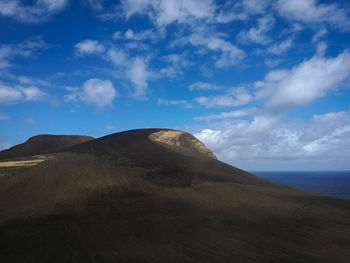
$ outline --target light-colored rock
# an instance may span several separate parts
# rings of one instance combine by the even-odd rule
[[[168,146],[175,146],[189,148],[196,150],[196,151],[208,156],[214,159],[218,158],[200,141],[195,137],[192,135],[188,133],[176,130],[160,130],[162,131],[155,132],[153,133],[149,136],[150,140],[159,143],[164,144]]]

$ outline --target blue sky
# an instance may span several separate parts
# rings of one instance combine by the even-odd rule
[[[97,137],[124,130],[149,127],[169,127],[191,132],[209,146],[221,160],[247,170],[350,170],[350,5],[348,1],[294,0],[243,0],[239,1],[191,0],[126,0],[120,1],[98,0],[38,0],[32,1],[0,0],[0,150],[25,141],[35,134],[85,134]]]

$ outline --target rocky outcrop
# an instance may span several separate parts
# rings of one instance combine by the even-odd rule
[[[191,134],[182,131],[174,130],[163,130],[156,132],[152,133],[149,137],[152,141],[170,146],[176,146],[194,149],[198,152],[208,156],[214,159],[218,159],[217,158],[212,151],[207,148],[204,144]]]

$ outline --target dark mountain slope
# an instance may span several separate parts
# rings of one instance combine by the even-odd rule
[[[30,156],[34,155],[45,154],[58,151],[68,147],[88,141],[95,138],[89,136],[73,135],[38,135],[30,138],[24,143],[14,146],[9,149],[1,151],[0,154],[0,160],[19,157]]]
[[[0,179],[0,262],[7,262],[294,262],[350,262],[350,202],[282,186],[262,179],[219,161],[191,135],[173,130],[145,129],[114,134],[74,146],[33,167],[22,168],[6,173]]]

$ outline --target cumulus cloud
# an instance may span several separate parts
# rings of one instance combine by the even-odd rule
[[[122,3],[122,8],[127,18],[133,15],[137,14],[146,15],[159,26],[165,26],[174,22],[182,23],[186,23],[192,19],[208,19],[212,17],[215,11],[215,5],[212,0],[188,0],[184,1],[180,0],[161,0],[157,1],[149,0],[123,0]]]
[[[250,122],[245,120],[225,121],[213,124],[194,135],[211,148],[220,159],[229,162],[242,168],[269,169],[298,169],[302,170],[304,166],[310,169],[310,160],[314,165],[313,169],[336,169],[339,167],[327,167],[331,160],[345,167],[350,157],[350,112],[330,112],[330,113],[319,115],[314,115],[310,122],[301,124],[287,124],[276,121],[276,119],[262,118]]]
[[[119,66],[124,66],[128,64],[129,60],[128,56],[123,50],[117,49],[113,47],[109,49],[106,54],[107,59],[113,63],[114,65]]]
[[[326,23],[331,25],[337,28],[348,31],[350,27],[350,18],[344,9],[335,3],[320,3],[316,0],[278,0],[276,5],[277,9],[281,16],[303,22],[308,23]]]
[[[120,31],[116,31],[115,33],[114,31],[112,38],[115,40],[121,39],[122,37],[122,33]]]
[[[224,1],[224,3],[221,7],[219,13],[216,15],[215,20],[220,23],[227,23],[238,20],[249,20],[252,16],[266,13],[266,9],[270,4],[272,0],[243,0],[241,1]]]
[[[239,120],[241,119],[218,122],[211,125],[210,129],[206,129],[194,135],[210,147],[214,152],[218,153],[220,158],[230,161],[237,159],[242,150],[242,155],[240,158],[250,158],[258,153],[253,150],[256,143],[265,144],[265,137],[268,132],[276,123],[276,118],[266,115],[259,115],[254,117],[253,121]],[[253,151],[248,154],[243,154],[247,150]],[[245,151],[243,147],[248,147]]]
[[[39,89],[40,88],[34,87],[30,87],[26,88],[20,88],[19,90],[23,93],[24,97],[25,100],[30,101],[35,101],[44,100],[47,96],[48,95]]]
[[[287,112],[295,108],[303,106],[325,95],[328,91],[336,89],[340,83],[350,77],[350,55],[347,50],[335,57],[325,58],[323,55],[325,46],[321,42],[315,56],[290,69],[273,70],[266,75],[264,80],[254,84],[257,89],[255,99],[265,101],[265,106],[261,109],[243,109],[204,116],[194,117],[199,121],[207,121],[206,129],[196,133],[197,137],[213,149],[219,158],[242,167],[257,167],[261,164],[261,169],[277,169],[282,166],[286,169],[295,169],[296,165],[311,167],[306,163],[313,159],[314,164],[327,159],[328,164],[331,158],[335,162],[343,162],[344,167],[350,155],[350,112],[331,112],[326,114],[314,115],[308,123],[285,123],[279,120]],[[252,115],[252,120],[239,118]],[[202,103],[211,103],[208,99],[204,98]],[[288,163],[295,166],[288,167]]]
[[[122,47],[117,47],[114,45],[109,45],[108,49],[105,46],[94,40],[85,40],[80,42],[75,45],[78,54],[96,54],[100,56],[105,60],[110,61],[116,68],[119,74],[118,75],[114,74],[118,78],[131,82],[133,86],[133,89],[130,95],[136,99],[146,99],[148,90],[148,81],[152,76],[152,72],[149,71],[148,66],[148,59],[140,56],[132,57],[126,49]]]
[[[53,15],[58,12],[63,10],[67,5],[69,1],[67,0],[40,0],[30,1],[33,3],[22,3],[25,1],[13,0],[0,0],[0,15],[11,17],[21,22],[28,23],[36,23],[45,21]]]
[[[105,47],[96,40],[92,40],[88,39],[80,42],[75,45],[75,48],[78,54],[82,55],[89,54],[99,54],[104,52],[105,51]]]
[[[5,85],[7,84],[0,83],[0,104],[6,105],[7,104],[12,104],[21,102],[26,101],[42,101],[47,99],[48,95],[47,94],[37,87],[32,86],[32,87],[15,86],[13,87]]]
[[[255,83],[262,88],[257,93],[258,97],[267,97],[266,108],[272,109],[287,110],[307,104],[318,98],[325,96],[328,91],[336,89],[338,84],[350,76],[350,55],[348,51],[346,51],[333,58],[324,58],[318,54],[308,60],[301,63],[290,70],[283,70],[273,71],[266,75],[264,82]]]
[[[296,169],[297,165],[304,166],[310,168],[310,160],[321,167],[313,167],[321,169],[323,164],[329,163],[331,159],[345,167],[350,154],[350,112],[330,112],[326,114],[314,115],[308,123],[281,122],[280,118],[289,111],[307,104],[323,96],[328,92],[337,88],[341,82],[349,78],[350,74],[350,55],[347,50],[334,57],[324,57],[325,44],[320,41],[315,56],[290,69],[282,69],[270,71],[265,77],[264,81],[259,81],[254,84],[256,90],[253,99],[265,102],[264,107],[260,109],[254,108],[242,109],[203,116],[194,117],[198,121],[206,121],[206,127],[195,134],[198,138],[208,145],[221,159],[243,168],[268,169],[277,169],[281,167],[285,169]],[[200,97],[195,100],[200,103],[209,107],[239,104],[237,99],[226,94],[216,96]],[[247,104],[252,98],[248,92],[246,98]],[[240,119],[249,115],[249,118]]]
[[[100,109],[106,106],[111,104],[114,99],[117,95],[117,93],[113,86],[112,82],[108,80],[92,79],[88,79],[84,84],[82,88],[83,93],[80,95],[80,99],[88,104],[95,105]]]
[[[117,91],[114,88],[112,82],[108,80],[103,80],[94,78],[88,80],[83,84],[82,88],[68,88],[72,92],[64,97],[66,101],[82,101],[87,104],[95,106],[99,109],[102,109],[107,106],[112,104],[113,101],[118,95]]]
[[[265,106],[261,109],[244,109],[197,117],[194,119],[200,121],[207,121],[206,128],[195,134],[198,138],[212,148],[219,158],[244,168],[255,167],[255,169],[277,169],[282,166],[286,169],[296,169],[298,164],[302,170],[304,166],[310,168],[310,159],[314,164],[322,165],[313,167],[321,169],[323,164],[329,163],[331,159],[345,167],[350,154],[350,112],[330,112],[326,114],[314,115],[309,122],[303,123],[283,122],[278,120],[287,112],[295,108],[303,106],[325,95],[328,91],[336,89],[340,83],[350,77],[350,56],[347,50],[335,57],[327,58],[323,57],[323,52],[317,52],[315,56],[303,62],[291,69],[275,70],[268,73],[263,81],[254,83],[256,88],[255,99],[265,101]],[[252,115],[252,120],[239,118]],[[203,101],[203,103],[209,103],[209,100]]]
[[[215,52],[219,52],[219,56],[216,60],[215,65],[219,68],[225,68],[230,66],[235,65],[242,60],[245,56],[245,52],[233,44],[217,36],[213,36],[208,33],[195,33],[187,37],[181,39],[175,43],[175,45],[180,44],[184,44],[189,43],[194,46],[200,47],[204,47],[210,50]]]
[[[273,68],[279,65],[280,63],[281,65],[282,60],[278,58],[269,58],[265,59],[264,63],[265,61],[265,63],[269,68]]]
[[[292,39],[290,38],[278,43],[276,43],[272,45],[267,48],[267,52],[275,55],[279,55],[285,52],[292,47],[293,43]]]
[[[150,76],[150,72],[147,69],[147,64],[145,60],[137,56],[129,66],[127,73],[127,75],[128,79],[132,82],[134,86],[132,94],[133,97],[137,99],[145,99],[147,94],[148,80]]]
[[[271,16],[266,16],[259,19],[258,18],[258,23],[257,27],[253,27],[251,28],[247,31],[242,31],[238,34],[237,39],[242,43],[255,43],[263,45],[267,45],[271,42],[271,38],[266,34],[273,28],[275,21],[275,19],[270,15]]]
[[[203,96],[195,98],[195,101],[201,105],[202,105],[208,108],[223,107],[241,106],[247,104],[251,101],[252,97],[246,89],[242,88],[233,88],[228,90],[225,94],[213,96]]]
[[[175,54],[171,54],[161,57],[161,60],[167,63],[167,66],[161,69],[160,72],[161,74],[166,76],[169,77],[175,77],[184,73],[184,70],[194,64],[189,60],[189,56],[188,52],[182,52],[184,53]]]

